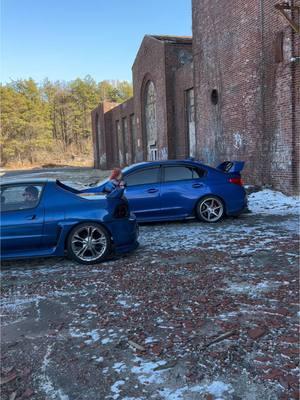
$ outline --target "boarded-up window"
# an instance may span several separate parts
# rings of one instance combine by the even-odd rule
[[[135,118],[134,114],[131,114],[130,117],[130,132],[131,136],[132,152],[132,162],[135,162],[136,160],[137,143],[136,130]]]
[[[275,62],[278,63],[283,62],[283,44],[284,36],[283,32],[279,32],[276,34],[274,46],[275,54]]]
[[[95,138],[96,152],[95,157],[97,165],[98,168],[101,165],[99,164],[101,155],[100,152],[101,151],[100,144],[100,139],[101,141],[100,134],[100,121],[98,113],[96,113],[95,122],[95,132],[96,130]]]
[[[127,118],[125,117],[123,118],[122,119],[122,125],[123,143],[123,150],[124,152],[123,157],[125,164],[127,164],[129,159],[128,148],[128,142],[129,138],[128,137],[128,127]]]
[[[118,144],[118,152],[119,164],[122,165],[124,164],[124,145],[122,132],[119,119],[118,121],[117,119],[116,123],[116,127]]]

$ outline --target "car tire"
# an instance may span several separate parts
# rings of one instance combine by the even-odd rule
[[[214,223],[219,221],[223,218],[225,213],[225,209],[223,201],[219,198],[215,196],[211,195],[209,195],[204,197],[199,200],[196,206],[196,215],[199,220],[205,222],[210,223]]]
[[[68,257],[79,263],[88,265],[101,262],[106,259],[106,258],[111,251],[112,244],[110,235],[105,227],[100,224],[92,222],[86,222],[75,226],[69,234],[67,241],[67,249]]]

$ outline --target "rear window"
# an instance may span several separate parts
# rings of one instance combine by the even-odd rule
[[[56,184],[60,187],[63,188],[63,189],[76,194],[80,193],[80,190],[78,190],[65,184],[58,180],[56,180]]]
[[[169,167],[165,167],[164,170],[164,178],[165,182],[177,181],[184,180],[188,180],[197,179],[202,177],[205,175],[205,171],[200,168],[197,168],[189,166],[171,166]]]
[[[152,169],[147,169],[131,173],[125,177],[125,181],[128,187],[129,186],[157,183],[160,181],[160,168],[150,168]]]

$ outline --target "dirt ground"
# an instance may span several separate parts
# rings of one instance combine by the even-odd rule
[[[298,355],[299,297],[298,267],[299,263],[299,223],[297,215],[287,212],[273,214],[271,209],[266,214],[255,212],[224,220],[216,224],[206,224],[192,221],[140,226],[140,246],[134,253],[97,265],[85,267],[61,258],[40,259],[2,263],[2,350],[1,354],[2,376],[1,381],[2,399],[73,400],[140,400],[247,399],[298,399],[299,359]],[[83,171],[82,182],[93,181],[98,171]],[[64,178],[72,180],[72,172]]]

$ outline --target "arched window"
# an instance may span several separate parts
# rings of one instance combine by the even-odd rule
[[[156,107],[156,92],[155,87],[152,81],[148,81],[145,87],[144,98],[144,119],[145,135],[147,147],[147,160],[154,160],[158,159],[157,138],[157,130]]]

